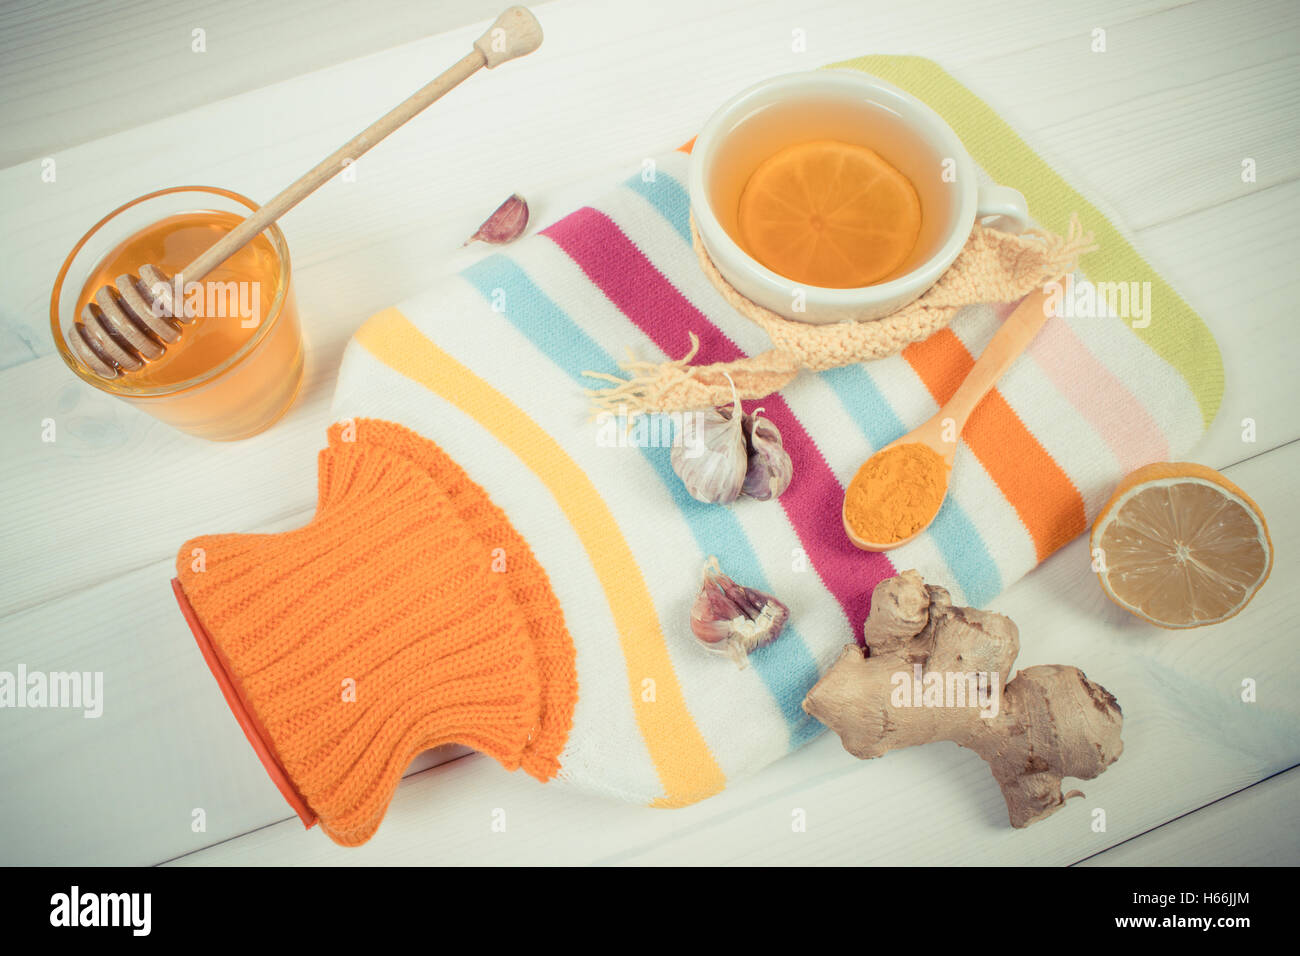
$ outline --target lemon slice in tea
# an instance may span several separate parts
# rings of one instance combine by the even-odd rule
[[[921,224],[921,204],[912,182],[870,148],[835,140],[814,140],[786,147],[763,161],[747,181],[737,206],[739,237],[747,252],[768,268],[798,283],[831,288],[856,288],[879,282],[902,265],[916,244]]]

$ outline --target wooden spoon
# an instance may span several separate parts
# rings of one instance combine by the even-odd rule
[[[955,393],[931,419],[873,454],[873,458],[896,446],[918,443],[929,447],[943,459],[945,490],[950,475],[958,440],[970,414],[1037,334],[1050,316],[1046,306],[1047,295],[1041,288],[1025,297],[1003,323]],[[906,544],[924,532],[934,517],[908,538],[887,543],[865,541],[856,534],[847,516],[847,501],[851,491],[865,480],[867,463],[863,463],[846,490],[842,519],[846,533],[855,546],[866,551],[881,552]],[[945,432],[952,440],[945,440]]]
[[[348,164],[484,66],[489,69],[534,51],[542,41],[541,27],[528,9],[515,5],[506,10],[476,42],[470,53],[327,157],[170,278],[153,264],[141,264],[138,277],[127,273],[117,278],[114,285],[101,287],[75,320],[68,337],[71,350],[92,372],[108,380],[134,371],[159,357],[181,337],[181,325],[192,321],[183,308],[175,315],[174,296],[199,281]]]

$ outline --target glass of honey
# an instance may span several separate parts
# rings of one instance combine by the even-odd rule
[[[80,362],[67,343],[75,321],[100,288],[113,285],[120,274],[139,275],[140,266],[150,263],[172,277],[259,207],[236,192],[210,187],[182,186],[149,193],[123,205],[95,224],[70,251],[58,275],[51,295],[51,331],[62,358],[80,378],[183,431],[209,440],[238,440],[265,430],[288,410],[301,387],[304,363],[301,331],[290,282],[290,256],[284,236],[276,225],[271,226],[199,282],[186,284],[174,308],[182,320],[179,339],[165,346],[165,353],[138,369],[107,379]]]

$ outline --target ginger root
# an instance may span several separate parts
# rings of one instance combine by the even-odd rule
[[[847,751],[864,760],[906,747],[944,739],[975,751],[988,763],[1006,801],[1011,825],[1020,829],[1048,816],[1081,791],[1061,792],[1062,778],[1093,779],[1121,755],[1122,712],[1115,698],[1074,666],[1029,666],[1007,680],[1019,650],[1018,631],[1012,620],[996,613],[954,606],[946,589],[926,584],[915,570],[879,583],[863,633],[871,656],[850,644],[802,702],[805,711],[838,733]],[[984,695],[974,694],[978,675],[987,675]]]

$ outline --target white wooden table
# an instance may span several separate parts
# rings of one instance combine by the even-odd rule
[[[335,182],[284,220],[309,347],[308,383],[296,408],[270,432],[236,445],[210,444],[183,436],[78,382],[55,355],[47,324],[49,290],[61,259],[86,226],[120,202],[161,186],[192,182],[226,186],[263,199],[467,49],[502,1],[245,4],[151,0],[90,12],[91,3],[23,0],[0,7],[0,391],[0,582],[0,669],[104,671],[105,712],[96,720],[68,710],[0,710],[0,863],[1075,863],[1300,863],[1300,667],[1296,560],[1300,526],[1295,307],[1300,287],[1300,8],[1291,0],[1243,5],[1234,0],[1112,2],[796,0],[552,0],[534,7],[548,35],[535,56],[469,83],[358,163],[356,183]],[[670,812],[580,798],[459,750],[425,755],[410,770],[378,835],[360,850],[343,850],[298,823],[260,767],[201,660],[168,588],[176,546],[197,532],[286,530],[308,520],[335,369],[348,335],[365,317],[468,261],[458,247],[483,215],[514,189],[531,197],[536,224],[547,223],[650,155],[683,142],[722,99],[758,78],[866,53],[914,53],[932,57],[1002,113],[1056,168],[1108,208],[1220,338],[1228,380],[1222,411],[1194,458],[1225,471],[1262,504],[1277,548],[1274,575],[1248,610],[1223,626],[1169,634],[1133,621],[1079,577],[1087,548],[1077,540],[995,601],[1023,633],[1021,664],[1076,663],[1116,694],[1125,708],[1125,756],[1065,810],[1025,831],[1012,832],[986,766],[973,754],[940,744],[859,763],[830,735],[705,803]],[[152,59],[121,55],[128,40],[148,43]],[[1244,678],[1258,682],[1257,702],[1239,700]],[[1091,829],[1092,807],[1106,809],[1106,832]],[[1241,181],[1245,158],[1256,160],[1257,181]],[[491,830],[495,809],[507,811],[506,833]],[[43,420],[53,418],[58,440],[42,442]],[[807,832],[792,832],[793,811],[806,812]],[[55,160],[56,181],[41,180],[44,159]],[[792,50],[793,30],[805,31],[806,52]],[[205,30],[206,53],[192,50],[195,29]],[[1106,51],[1093,52],[1095,29],[1105,30]]]

